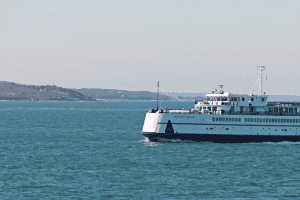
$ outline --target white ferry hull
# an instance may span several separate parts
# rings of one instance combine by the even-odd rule
[[[172,140],[177,140],[198,141],[196,142],[204,141],[222,143],[236,143],[259,142],[263,142],[300,141],[300,116],[268,116],[264,115],[260,116],[254,115],[216,115],[187,113],[183,114],[165,113],[160,113],[147,113],[146,116],[143,129],[141,133],[151,141]],[[281,123],[283,117],[292,123]],[[262,122],[265,121],[272,121],[272,118],[274,122]],[[219,121],[215,121],[217,117]]]

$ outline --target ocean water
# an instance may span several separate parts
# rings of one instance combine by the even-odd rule
[[[150,108],[156,107],[156,102],[150,101],[104,101],[97,102],[0,102],[0,199],[214,199],[223,198],[227,199],[236,198],[244,199],[251,198],[300,198],[300,143],[284,142],[279,143],[245,144],[230,144],[174,142],[162,143],[149,142],[140,134],[143,125],[145,114]],[[175,108],[192,108],[194,102],[162,102],[162,107]]]

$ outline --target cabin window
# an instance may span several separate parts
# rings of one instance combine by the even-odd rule
[[[254,122],[256,122],[256,118],[254,118]]]
[[[245,101],[245,98],[243,96],[242,101]]]
[[[281,123],[285,122],[284,121],[284,119],[281,119]]]
[[[275,120],[273,118],[272,120],[273,124]]]
[[[289,123],[289,119],[287,119],[287,123]]]
[[[262,102],[264,102],[264,98],[262,98]]]
[[[223,118],[219,117],[219,121],[222,121],[222,119]]]
[[[251,122],[253,122],[253,118],[251,118]]]
[[[266,121],[264,117],[263,120],[264,123]]]
[[[216,121],[218,121],[218,119],[220,118],[216,117]]]
[[[226,118],[226,122],[228,122],[228,118]]]
[[[254,101],[254,98],[251,98],[251,101]]]
[[[213,116],[212,121],[215,121],[215,117],[214,118]]]
[[[268,118],[267,117],[266,122],[269,122]]]
[[[296,123],[298,123],[298,119],[296,119]]]
[[[295,121],[297,120],[293,119],[293,123],[297,122]]]
[[[238,118],[238,121],[241,122],[241,118]]]
[[[229,118],[229,122],[231,122],[231,118]]]
[[[284,119],[284,123],[288,122],[286,121],[288,120]]]
[[[275,123],[277,123],[277,119],[275,119]]]
[[[260,118],[260,122],[262,122],[262,118]]]
[[[247,118],[244,118],[244,122],[247,122]]]

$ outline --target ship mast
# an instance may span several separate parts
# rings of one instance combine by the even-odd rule
[[[157,111],[158,109],[158,103],[159,89],[159,81],[157,81]]]
[[[262,87],[262,73],[265,69],[266,71],[265,66],[257,66],[257,67],[260,71],[260,77],[259,88],[260,90],[258,95],[261,96],[262,96],[263,92]]]

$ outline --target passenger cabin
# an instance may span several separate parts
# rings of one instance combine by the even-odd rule
[[[268,95],[252,95],[254,94],[246,95],[242,95],[234,94],[227,92],[223,92],[222,89],[219,93],[215,91],[211,94],[206,94],[206,99],[202,102],[195,102],[195,109],[199,111],[199,113],[205,114],[228,115],[240,115],[238,114],[247,115],[300,115],[299,103],[283,102],[279,102],[267,103]]]
[[[197,104],[195,104],[195,109],[197,109],[201,112],[205,114],[206,113],[221,115],[224,114],[255,114],[267,111],[266,106],[266,102],[268,97],[265,95],[261,96],[253,95],[242,95],[232,94],[228,92],[222,93],[224,92],[208,94],[206,96],[207,100],[202,102],[197,102]]]

